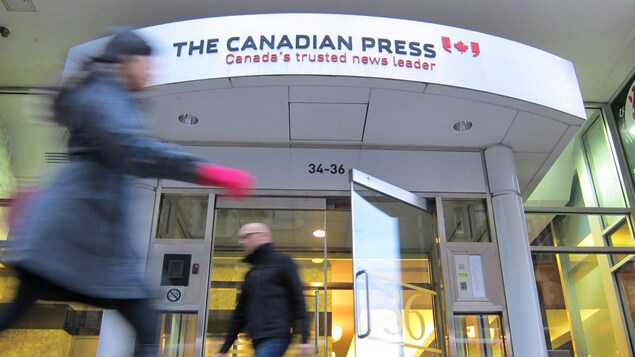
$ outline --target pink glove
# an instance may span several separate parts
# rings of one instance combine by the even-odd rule
[[[216,186],[223,188],[229,196],[236,197],[247,195],[251,193],[255,181],[254,177],[241,170],[208,164],[199,164],[196,169],[198,177],[196,182],[201,185]]]

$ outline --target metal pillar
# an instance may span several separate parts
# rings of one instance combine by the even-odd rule
[[[492,205],[499,249],[510,330],[509,334],[514,356],[519,357],[547,357],[546,345],[532,261],[527,236],[527,232],[522,200],[519,191],[513,152],[509,147],[501,145],[488,147],[485,151],[485,160],[492,199]]]

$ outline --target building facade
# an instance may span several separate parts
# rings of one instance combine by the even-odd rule
[[[210,356],[218,350],[245,271],[236,237],[240,224],[258,220],[271,225],[277,248],[293,256],[301,271],[318,356],[624,356],[633,354],[633,260],[635,249],[632,220],[634,199],[632,140],[634,78],[630,78],[611,103],[582,103],[574,72],[560,59],[516,43],[468,31],[408,21],[353,16],[307,15],[298,22],[298,14],[206,19],[143,29],[162,49],[155,90],[144,99],[154,103],[155,129],[163,139],[182,144],[185,149],[215,162],[247,169],[259,178],[256,195],[245,202],[228,200],[218,190],[163,180],[141,181],[135,200],[140,251],[148,255],[148,279],[156,289],[162,317],[163,356]],[[70,303],[41,303],[23,323],[0,336],[0,348],[16,355],[53,350],[60,356],[110,356],[132,350],[134,339],[116,314]],[[98,40],[72,49],[66,67],[71,73],[73,65],[104,43]],[[7,300],[16,287],[11,270],[2,269],[0,299]],[[241,336],[231,351],[238,357],[252,354],[247,336]],[[214,110],[231,119],[232,123],[213,118],[208,125],[204,114]],[[269,32],[255,36],[251,28],[267,28]],[[330,21],[330,31],[323,31],[324,20]],[[282,127],[274,118],[279,114],[284,118]]]

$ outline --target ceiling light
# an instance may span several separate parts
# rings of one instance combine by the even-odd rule
[[[188,125],[193,126],[198,124],[199,120],[195,115],[186,113],[184,114],[180,114],[178,117],[179,122],[180,122],[185,125]]]
[[[473,124],[472,122],[467,120],[463,120],[463,121],[456,122],[453,126],[453,130],[457,131],[458,132],[462,132],[470,130],[472,128]]]
[[[325,231],[323,230],[318,229],[313,232],[313,236],[317,238],[324,238],[325,236]]]
[[[322,258],[315,258],[311,260],[312,262],[313,263],[318,264],[322,264],[324,261],[324,259]]]
[[[467,337],[472,339],[476,337],[476,331],[475,326],[471,325],[467,326],[466,327],[466,335]]]
[[[343,328],[337,325],[333,325],[332,330],[332,336],[333,342],[336,342],[340,340],[343,334]]]

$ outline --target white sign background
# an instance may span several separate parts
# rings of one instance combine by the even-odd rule
[[[487,190],[480,152],[407,151],[397,150],[325,149],[301,148],[235,147],[220,147],[190,146],[183,149],[217,164],[241,168],[257,177],[256,187],[260,189],[283,190],[339,190],[346,191],[350,189],[348,170],[355,168],[409,191],[437,192],[483,193]],[[321,165],[328,170],[332,164],[343,165],[345,174],[334,174],[329,171],[310,173],[310,164]],[[166,187],[196,187],[195,185],[166,179],[162,185]]]
[[[574,68],[570,62],[546,52],[508,40],[472,31],[440,25],[405,20],[351,15],[319,14],[267,14],[221,17],[192,20],[149,27],[139,31],[149,39],[157,50],[157,67],[156,85],[215,78],[273,75],[314,75],[371,77],[431,83],[488,92],[534,103],[584,118],[585,114],[581,95]],[[295,49],[296,35],[306,35],[311,39],[316,38],[318,48],[327,35],[337,47],[339,36],[351,40],[351,49],[314,48],[314,42],[306,49]],[[242,47],[250,35],[258,48],[261,36],[276,40],[275,49],[263,48],[229,51],[228,39],[232,46]],[[101,39],[72,48],[67,63],[77,62],[77,57],[93,52],[105,42]],[[309,56],[336,55],[338,62],[311,62]],[[428,62],[428,69],[405,68],[406,60]],[[388,41],[392,53],[379,49],[379,38]],[[375,46],[362,50],[363,38],[375,39]],[[253,56],[250,63],[236,63],[236,56]],[[424,53],[433,54],[423,49],[424,44],[432,45],[434,58],[425,58]],[[361,63],[362,56],[375,59],[386,64]],[[255,55],[261,56],[269,54],[269,62],[253,62]],[[279,46],[280,41],[286,35],[293,46]],[[421,55],[411,54],[410,43],[421,49]],[[451,45],[446,51],[443,45],[444,36]],[[458,50],[459,42],[466,46],[464,52]],[[402,46],[404,54],[397,54],[397,46]],[[279,58],[276,62],[270,61],[273,53]],[[338,58],[346,58],[346,62],[340,62]],[[286,54],[290,60],[283,60]],[[473,44],[477,44],[478,54]],[[180,47],[181,55],[176,55]]]

